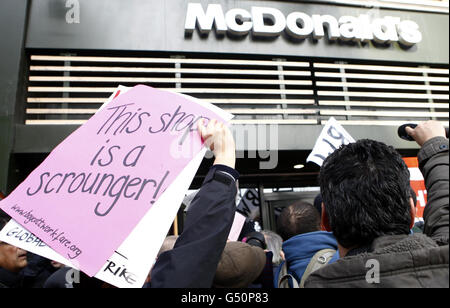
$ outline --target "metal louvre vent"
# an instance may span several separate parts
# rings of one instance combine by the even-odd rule
[[[26,114],[26,124],[81,124],[90,118],[118,85],[131,86],[143,84],[158,88],[186,94],[212,103],[236,115],[234,124],[320,124],[332,116],[347,125],[398,125],[399,121],[417,122],[429,119],[436,119],[448,126],[449,82],[449,67],[397,66],[374,64],[360,64],[337,61],[329,63],[287,59],[249,59],[215,58],[192,58],[186,54],[163,57],[116,57],[65,55],[31,55]]]
[[[449,70],[444,68],[389,66],[352,64],[335,62],[337,63],[314,63],[319,107],[321,116],[334,116],[346,125],[398,125],[399,121],[409,120],[415,122],[432,119],[448,122],[449,92]]]

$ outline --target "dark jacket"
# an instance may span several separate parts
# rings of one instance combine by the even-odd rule
[[[18,273],[14,273],[7,270],[3,268],[0,268],[0,288],[42,288],[46,280],[51,274],[54,270],[50,263],[50,261],[46,259],[28,252],[27,260],[28,258],[28,265]]]
[[[0,268],[0,289],[5,288],[24,288],[23,278],[23,274],[21,273],[13,273],[3,268]]]
[[[224,249],[233,222],[236,207],[235,202],[237,192],[236,181],[239,174],[233,169],[215,165],[208,173],[200,190],[192,202],[187,214],[183,232],[175,243],[174,249],[163,253],[158,259],[151,273],[151,288],[210,288],[212,284],[220,258]]]
[[[26,288],[42,288],[47,280],[56,270],[51,264],[51,261],[43,257],[28,252],[27,260],[28,258],[28,264],[26,268],[22,272],[24,277],[24,281]]]
[[[317,232],[312,232],[298,235],[291,238],[284,242],[282,246],[282,249],[285,255],[287,266],[287,272],[290,274],[300,283],[304,273],[313,256],[322,249],[330,249],[337,250],[338,248],[336,240],[332,233],[323,231],[319,231]],[[281,269],[281,265],[275,277],[274,283],[277,285]],[[337,252],[336,253],[329,262],[332,263],[336,261],[339,257],[339,253]]]
[[[424,213],[424,234],[385,236],[376,239],[371,245],[352,251],[345,257],[315,272],[307,279],[305,287],[339,287],[343,288],[354,287],[399,287],[403,288],[418,287],[449,287],[449,161],[448,140],[442,137],[436,137],[426,142],[418,154],[419,166],[424,176],[428,195],[428,201]],[[379,272],[379,281],[375,274]]]

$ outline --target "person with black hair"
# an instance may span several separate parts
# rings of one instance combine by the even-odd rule
[[[303,201],[299,201],[283,209],[277,221],[277,233],[282,237],[283,241],[282,249],[285,257],[285,262],[282,263],[274,277],[274,282],[276,287],[289,287],[295,286],[303,287],[305,281],[312,271],[310,264],[314,263],[316,259],[324,258],[323,266],[331,262],[335,262],[339,257],[337,250],[337,242],[331,232],[321,231],[320,222],[320,215],[313,205]],[[290,279],[288,284],[283,282],[286,277]]]
[[[411,192],[409,171],[400,154],[391,147],[373,140],[362,140],[343,146],[328,157],[321,168],[319,181],[323,200],[322,223],[328,230],[333,232],[338,242],[341,259],[314,272],[306,281],[305,287],[449,287],[449,221],[448,217],[449,205],[449,143],[442,125],[434,120],[419,124],[415,129],[407,128],[408,134],[414,138],[421,148],[418,154],[419,167],[424,176],[428,195],[428,201],[424,213],[424,234],[409,234],[415,220],[415,211]]]
[[[27,252],[19,248],[4,242],[0,242],[0,288],[20,288],[24,287],[24,276],[20,273],[27,265]],[[4,228],[8,221],[5,217],[0,217],[0,230]]]

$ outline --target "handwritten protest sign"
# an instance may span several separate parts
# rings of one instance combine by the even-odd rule
[[[195,128],[200,119],[218,118],[217,113],[181,96],[143,86],[137,86],[114,100],[66,139],[48,157],[11,195],[0,203],[2,209],[60,254],[91,276],[96,274],[130,234],[133,229],[158,200],[161,195],[202,148],[201,140]]]
[[[181,204],[184,194],[188,189],[199,167],[206,152],[204,147],[165,191],[151,209],[134,229],[130,235],[106,262],[102,268],[95,277],[117,287],[125,288],[136,287],[142,287],[165,237]],[[0,232],[0,240],[55,261],[77,268],[78,267],[72,264],[50,248],[24,228],[12,221]],[[208,109],[227,122],[231,119],[232,115],[208,103],[189,97],[185,97]],[[120,86],[105,104],[119,95],[127,92],[129,88]],[[34,240],[27,240],[29,238]]]
[[[178,211],[183,195],[179,192],[187,191],[201,163],[207,149],[198,154],[167,189],[151,209],[140,222],[124,242],[105,263],[101,270],[94,277],[120,288],[139,288],[143,286],[158,252]],[[12,220],[0,232],[0,240],[33,253],[73,268],[79,268],[49,247],[40,239]]]
[[[121,287],[141,287],[146,279],[151,267],[173,221],[183,200],[185,194],[189,188],[190,184],[198,169],[206,152],[205,147],[189,164],[182,172],[170,187],[166,190],[158,201],[136,227],[132,233],[120,247],[116,253],[110,258],[96,277],[116,286]],[[232,117],[232,115],[208,103],[189,97],[182,95],[186,98],[194,101],[205,108],[209,108],[217,115],[216,118],[224,119],[227,123]]]
[[[308,157],[306,161],[309,162],[313,162],[320,166],[321,166],[327,157],[342,145],[346,145],[355,141],[341,125],[332,117],[328,120],[319,137],[311,153]]]

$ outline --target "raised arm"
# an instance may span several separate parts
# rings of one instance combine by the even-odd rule
[[[446,137],[444,128],[438,121],[428,121],[418,125],[415,129],[406,128],[407,133],[416,140],[421,147],[418,156],[420,169],[424,175],[427,192],[427,204],[424,211],[424,218],[425,224],[424,229],[424,233],[435,240],[439,245],[448,245],[449,239],[449,142]]]
[[[215,162],[208,174],[200,190],[192,202],[188,211],[183,231],[176,243],[173,250],[163,253],[159,258],[152,271],[151,287],[159,288],[210,288],[212,284],[217,267],[224,248],[233,222],[236,205],[235,200],[237,192],[236,181],[240,175],[234,170],[235,162],[235,144],[231,133],[225,125],[212,119],[206,128],[203,124],[199,124],[199,131],[206,144],[214,152]]]

